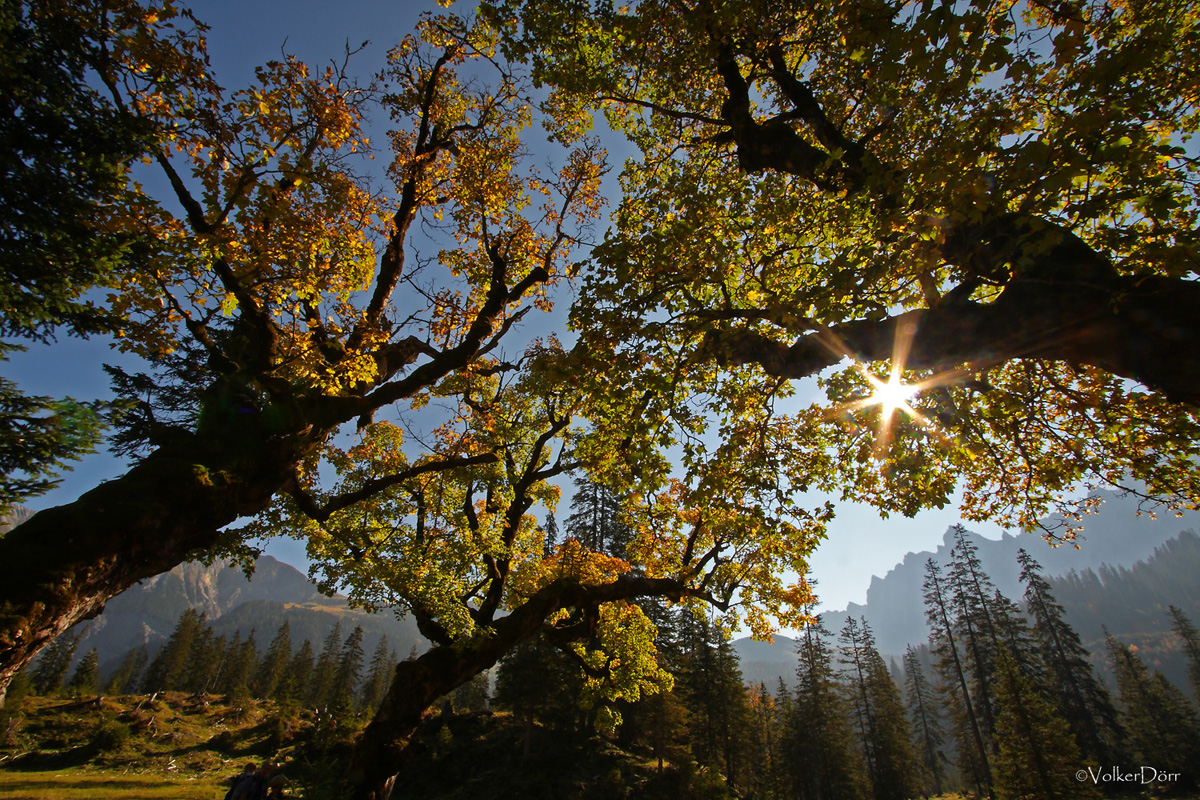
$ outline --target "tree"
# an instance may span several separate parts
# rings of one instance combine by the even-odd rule
[[[82,633],[73,636],[68,633],[60,636],[45,651],[32,672],[32,686],[35,692],[40,695],[51,694],[61,689],[66,678]]]
[[[264,699],[275,698],[281,682],[284,678],[289,662],[293,655],[290,636],[290,623],[286,619],[277,631],[268,648],[267,652],[259,666],[258,672],[254,680],[254,690],[257,696]]]
[[[576,537],[589,549],[619,557],[625,557],[625,549],[632,536],[632,531],[621,519],[621,502],[611,489],[593,481],[577,478],[571,505],[572,512],[564,522],[567,535]]]
[[[1057,603],[1048,583],[1042,574],[1040,565],[1024,550],[1019,549],[1018,558],[1022,568],[1020,576],[1025,586],[1025,603],[1034,620],[1034,629],[1042,662],[1048,666],[1048,682],[1057,707],[1068,724],[1083,755],[1101,764],[1119,764],[1121,733],[1117,713],[1107,690],[1094,674],[1089,653],[1083,646],[1079,636],[1066,620],[1064,608]]]
[[[54,0],[6,0],[0,7],[0,98],[0,216],[0,336],[45,342],[63,328],[77,336],[110,329],[112,318],[83,295],[89,288],[114,284],[116,272],[137,260],[141,237],[106,224],[126,192],[127,162],[144,152],[157,137],[152,126],[108,100],[87,77],[108,62],[107,37],[134,24],[135,8],[124,2],[99,0],[77,3]],[[93,450],[99,441],[100,421],[96,405],[25,394],[15,382],[0,378],[0,510],[44,492],[57,483],[56,475],[74,459]],[[0,360],[20,344],[0,343]]]
[[[148,660],[148,654],[145,645],[132,649],[126,654],[110,678],[106,687],[107,693],[115,695],[125,694],[128,688],[135,687],[138,683],[138,679]]]
[[[280,690],[282,700],[301,703],[310,696],[313,671],[314,671],[313,650],[310,640],[305,639],[291,660]]]
[[[832,652],[827,640],[828,636],[818,617],[804,629],[798,647],[797,687],[794,698],[794,715],[789,724],[787,748],[795,796],[801,800],[818,800],[829,797],[866,798],[870,788],[864,765],[853,740],[845,697],[832,665]]]
[[[1125,646],[1105,630],[1106,643],[1114,663],[1114,668],[1130,750],[1146,764],[1153,763],[1160,772],[1181,774],[1182,782],[1164,788],[1179,790],[1193,787],[1199,778],[1190,770],[1200,756],[1200,726],[1195,713],[1182,693],[1159,673],[1152,676],[1137,652],[1136,646]]]
[[[917,762],[910,743],[911,733],[898,690],[882,658],[875,647],[873,635],[865,620],[857,621],[849,618],[840,636],[841,661],[847,669],[851,697],[859,729],[859,737],[875,798],[904,800],[917,792]]]
[[[1163,0],[1127,14],[1105,0],[1015,14],[1007,3],[913,7],[876,2],[830,7],[819,2],[647,3],[618,8],[609,3],[494,0],[484,8],[512,37],[511,53],[532,63],[535,77],[554,88],[553,107],[574,112],[580,129],[597,110],[638,149],[623,175],[623,197],[574,315],[597,364],[622,364],[603,380],[631,398],[616,413],[664,416],[707,397],[714,413],[793,392],[791,383],[852,360],[822,382],[830,402],[774,417],[782,464],[798,443],[822,440],[831,456],[796,479],[903,513],[946,504],[961,481],[966,514],[1031,528],[1055,506],[1078,511],[1066,491],[1082,484],[1147,485],[1152,495],[1184,507],[1197,495],[1195,407],[1200,398],[1200,362],[1181,350],[1200,324],[1194,250],[1199,211],[1187,148],[1197,105],[1186,89],[1198,22],[1191,9]],[[670,376],[671,394],[643,403],[657,376]]]
[[[1021,673],[1015,661],[1005,653],[1000,656],[997,670],[998,686],[997,690],[998,712],[996,733],[999,751],[995,760],[995,784],[997,800],[1055,800],[1059,798],[1087,798],[1098,800],[1100,793],[1093,782],[1079,780],[1080,766],[1085,763],[1066,723],[1026,676]]]
[[[196,647],[208,626],[205,621],[204,613],[189,607],[181,615],[167,642],[161,647],[148,667],[142,683],[142,691],[147,693],[168,690],[180,691],[186,689],[186,682],[192,665]]]
[[[397,402],[420,404],[482,378],[475,371],[496,368],[499,342],[534,306],[549,307],[544,292],[566,274],[569,248],[598,207],[599,150],[585,145],[564,154],[562,171],[534,178],[517,143],[529,116],[518,79],[501,71],[492,85],[456,77],[485,62],[494,47],[493,33],[448,19],[432,19],[395,49],[382,93],[368,91],[348,77],[344,64],[321,73],[288,56],[262,68],[253,85],[226,95],[208,68],[202,29],[170,3],[146,9],[130,4],[116,14],[76,15],[86,41],[101,41],[108,59],[79,82],[100,90],[116,112],[172,132],[170,140],[147,146],[146,157],[172,188],[168,203],[139,192],[126,164],[117,165],[118,178],[127,188],[108,222],[118,234],[147,238],[145,266],[118,274],[105,312],[118,318],[117,346],[147,362],[146,371],[111,370],[121,405],[113,443],[135,460],[131,469],[68,504],[43,511],[1,539],[0,687],[47,642],[136,581],[172,568],[190,553],[222,544],[236,552],[241,538],[218,533],[223,526],[263,510],[278,491],[305,488],[311,467],[335,432]],[[377,100],[393,118],[394,204],[367,182],[359,165],[370,149],[358,123]],[[389,481],[493,460],[495,456],[454,437],[398,466]],[[422,266],[405,260],[423,220],[442,229],[436,260]],[[424,310],[406,306],[415,297],[429,300]]]
[[[992,777],[989,761],[990,748],[975,712],[975,700],[968,686],[968,678],[951,614],[950,601],[940,566],[931,558],[926,561],[926,573],[923,586],[927,621],[931,630],[931,649],[938,658],[937,667],[943,674],[948,690],[952,712],[961,711],[955,727],[961,732],[959,750],[964,762],[964,772],[970,774],[980,789],[980,795],[991,793]]]
[[[340,651],[342,642],[341,629],[341,622],[337,621],[324,640],[321,652],[313,668],[307,705],[321,712],[329,711],[335,693]]]
[[[98,687],[99,660],[97,648],[91,648],[77,666],[69,683],[69,687],[75,695],[94,693]]]
[[[342,644],[334,676],[330,701],[330,705],[337,714],[353,713],[359,685],[363,654],[362,642],[363,632],[361,626],[356,626]]]
[[[1194,697],[1200,704],[1200,633],[1182,610],[1172,605],[1168,608],[1173,622],[1172,627],[1183,643],[1188,662],[1188,673],[1192,688]]]
[[[916,652],[910,644],[905,652],[904,665],[908,710],[917,754],[924,795],[942,795],[946,776],[944,763],[945,757],[942,748],[945,738],[941,722],[939,709]]]
[[[598,3],[490,3],[476,24],[432,17],[394,50],[379,94],[354,84],[343,65],[318,74],[288,56],[263,67],[254,85],[226,95],[206,65],[202,36],[168,4],[115,29],[97,82],[120,108],[177,137],[146,152],[175,194],[167,204],[139,193],[122,201],[118,228],[154,234],[146,267],[122,275],[108,310],[122,317],[119,345],[146,360],[146,372],[113,370],[123,406],[116,443],[137,459],[130,471],[65,506],[41,512],[0,540],[0,685],[54,636],[138,579],[169,568],[197,549],[237,550],[254,532],[285,531],[308,539],[328,588],[348,583],[364,603],[400,603],[438,646],[401,666],[353,761],[357,792],[382,797],[428,704],[487,668],[517,643],[545,630],[585,661],[592,707],[664,686],[640,597],[711,604],[765,634],[775,619],[794,622],[808,590],[777,578],[785,568],[800,573],[831,509],[798,507],[794,494],[815,487],[905,513],[946,502],[961,475],[968,513],[1032,524],[1080,483],[1142,480],[1151,495],[1185,503],[1197,496],[1194,340],[1198,289],[1190,274],[1196,211],[1182,139],[1189,133],[1192,17],[1169,2],[1124,15],[1096,1],[1070,13],[1007,7],[645,2],[629,12]],[[575,473],[612,489],[635,532],[626,560],[565,542],[548,555],[530,509],[554,510],[555,479]],[[599,212],[600,147],[580,135],[599,105],[640,150],[624,172],[625,193],[610,235],[584,270],[571,250]],[[563,277],[581,274],[572,320],[580,340],[567,354],[549,336],[509,361],[500,343]],[[519,137],[533,115],[524,67],[505,56],[529,57],[534,78],[551,87],[546,122],[557,143],[572,142],[559,173],[531,173]],[[394,121],[392,193],[366,182],[353,160],[368,149],[358,123],[376,98]],[[859,363],[825,379],[830,407],[783,412],[793,379],[815,375],[852,353]],[[449,409],[443,424],[407,450],[393,404]],[[219,536],[222,525],[258,514],[251,527]]]
[[[391,680],[391,674],[394,669],[397,659],[394,651],[389,650],[386,636],[381,636],[368,666],[368,671],[364,681],[359,705],[368,715],[372,714],[382,700]]]

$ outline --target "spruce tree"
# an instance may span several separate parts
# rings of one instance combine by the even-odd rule
[[[200,693],[215,692],[222,686],[222,675],[228,666],[226,662],[226,641],[224,635],[217,636],[210,626],[206,626],[202,631],[193,645],[191,661],[183,685],[171,688]]]
[[[356,626],[343,643],[339,655],[329,706],[342,716],[354,713],[364,652],[362,645],[364,633],[361,626]]]
[[[278,696],[280,700],[301,703],[310,697],[314,664],[313,660],[314,654],[311,642],[305,639],[289,663],[288,669],[280,687]]]
[[[276,699],[280,684],[283,679],[292,656],[289,621],[285,620],[277,630],[259,667],[253,683],[254,696],[265,699]]]
[[[1167,787],[1176,790],[1196,787],[1198,777],[1195,765],[1200,763],[1200,726],[1195,713],[1181,692],[1159,673],[1152,676],[1134,647],[1125,646],[1105,631],[1106,642],[1112,658],[1123,712],[1123,719],[1130,749],[1142,765],[1150,765],[1162,771],[1181,774],[1182,778],[1179,784]]]
[[[333,696],[340,654],[341,639],[341,622],[337,621],[324,641],[322,650],[313,669],[307,701],[310,707],[319,711],[327,711]]]
[[[203,613],[190,607],[181,614],[173,631],[166,644],[160,649],[151,663],[143,680],[143,692],[150,693],[167,690],[178,690],[182,688],[192,664],[194,646],[201,636],[206,626]]]
[[[995,588],[982,569],[975,544],[968,538],[966,529],[959,524],[951,528],[955,542],[950,551],[951,560],[948,571],[948,584],[953,603],[956,633],[963,646],[963,653],[981,736],[994,755],[995,749],[992,740],[995,719],[994,694],[995,661],[1000,650],[1000,635],[996,626],[991,603]]]
[[[1182,641],[1184,649],[1188,662],[1188,673],[1195,701],[1200,704],[1200,633],[1182,610],[1172,604],[1168,609],[1172,619],[1172,625],[1173,629]]]
[[[559,543],[560,534],[554,511],[547,512],[545,524],[543,529],[544,533],[543,552],[545,557],[550,557]]]
[[[858,622],[849,618],[841,636],[842,662],[847,668],[855,712],[859,723],[860,739],[875,800],[904,800],[918,791],[916,759],[910,743],[911,733],[897,687],[885,663],[875,647],[873,635],[865,619]]]
[[[396,661],[394,651],[389,651],[386,636],[382,636],[374,651],[363,684],[363,688],[359,706],[368,714],[373,714],[383,699],[390,685],[395,669]]]
[[[869,789],[865,768],[854,744],[844,692],[834,670],[828,636],[818,617],[805,628],[798,643],[797,687],[794,697],[794,714],[788,725],[787,750],[791,767],[792,789],[797,800],[824,800],[829,797],[855,800],[866,797]]]
[[[34,668],[32,675],[33,690],[40,695],[53,694],[61,689],[66,678],[82,633],[73,635],[68,630],[57,637],[45,650]]]
[[[1083,755],[1102,765],[1121,764],[1120,745],[1123,734],[1120,728],[1118,714],[1107,690],[1095,675],[1090,656],[1073,627],[1065,620],[1065,610],[1056,600],[1039,564],[1022,548],[1017,554],[1021,567],[1020,579],[1025,585],[1025,603],[1034,621],[1033,628],[1040,657],[1047,668],[1047,686],[1061,714],[1068,724]]]
[[[258,668],[258,650],[255,638],[255,629],[251,631],[245,642],[240,640],[240,631],[226,648],[225,653],[226,669],[222,676],[223,692],[228,695],[239,695],[248,694],[254,676]]]
[[[735,733],[745,708],[745,690],[736,656],[721,630],[705,619],[690,614],[682,619],[683,663],[677,676],[676,691],[680,692],[688,709],[688,737],[692,754],[700,765],[720,771],[731,783],[738,779],[739,763]]]
[[[962,770],[978,786],[980,795],[991,795],[992,780],[989,759],[990,747],[975,711],[975,702],[968,684],[968,677],[959,645],[948,594],[940,567],[931,559],[927,559],[924,583],[924,596],[927,620],[931,631],[931,650],[937,658],[937,667],[942,674],[948,697],[948,704],[960,744],[959,749]]]
[[[566,534],[577,539],[586,547],[593,550],[622,558],[627,557],[626,548],[633,536],[633,529],[623,521],[620,499],[613,490],[601,484],[585,479],[576,479],[575,484],[575,493],[571,503],[572,512],[565,521]]]
[[[995,800],[1099,800],[1100,793],[1092,781],[1079,779],[1079,772],[1086,764],[1066,723],[1020,669],[1009,654],[1001,653],[997,660],[997,753],[994,762]]]
[[[92,647],[77,666],[68,686],[76,696],[96,693],[98,686],[99,661],[97,648]]]
[[[909,644],[904,659],[907,702],[924,795],[941,795],[946,784],[944,745],[945,736],[940,717],[939,708],[915,650]]]
[[[137,686],[140,673],[144,668],[148,659],[148,654],[144,645],[128,651],[109,680],[106,689],[109,694],[117,695],[125,693],[128,688]]]

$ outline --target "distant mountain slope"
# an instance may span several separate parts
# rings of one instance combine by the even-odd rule
[[[251,580],[239,569],[222,560],[209,565],[191,561],[144,581],[110,600],[102,614],[71,629],[83,635],[76,651],[77,658],[96,646],[103,668],[116,662],[130,649],[144,645],[152,652],[170,636],[182,612],[191,607],[203,611],[216,633],[231,636],[240,629],[243,639],[254,629],[259,648],[263,650],[286,619],[294,648],[307,638],[317,650],[334,625],[341,621],[343,637],[357,625],[364,627],[364,649],[369,655],[383,635],[402,658],[415,646],[421,651],[428,646],[410,619],[399,620],[389,612],[370,614],[350,607],[345,597],[326,597],[298,570],[269,556],[259,557]]]
[[[968,537],[977,545],[983,566],[998,588],[1012,599],[1019,601],[1023,593],[1016,556],[1022,546],[1042,564],[1047,575],[1057,576],[1066,594],[1070,580],[1086,582],[1093,592],[1101,581],[1112,594],[1107,605],[1133,636],[1139,631],[1162,630],[1165,623],[1154,616],[1160,612],[1152,605],[1132,607],[1133,598],[1121,597],[1116,580],[1099,580],[1153,558],[1155,551],[1185,530],[1200,528],[1200,513],[1188,513],[1183,517],[1165,516],[1158,519],[1136,515],[1136,500],[1109,493],[1100,513],[1085,520],[1086,528],[1078,549],[1069,545],[1051,549],[1037,534],[1005,535],[997,541],[972,533]],[[866,604],[851,604],[844,610],[822,612],[823,623],[835,635],[850,616],[867,618],[882,653],[900,656],[908,644],[920,644],[928,638],[922,595],[925,564],[929,557],[942,564],[948,563],[952,535],[947,531],[942,544],[935,552],[910,553],[884,577],[872,576]],[[794,640],[777,635],[773,646],[742,639],[733,643],[741,659],[744,678],[774,686],[780,674],[790,681],[794,668]],[[1171,602],[1187,609],[1194,590],[1181,584],[1178,576],[1157,601],[1164,611]],[[1163,554],[1164,559],[1192,558],[1192,549],[1178,545]],[[1099,634],[1092,633],[1093,622],[1083,620],[1083,606],[1073,613],[1080,614],[1085,636],[1093,646]],[[1195,572],[1200,581],[1200,547],[1196,550]],[[1153,626],[1137,623],[1155,617]],[[1064,577],[1073,572],[1077,575],[1072,579]]]
[[[1148,516],[1137,516],[1137,499],[1107,493],[1099,514],[1085,519],[1085,529],[1078,548],[1068,545],[1052,548],[1035,533],[1007,534],[997,541],[971,532],[970,538],[978,548],[983,567],[998,588],[1011,599],[1019,600],[1023,592],[1019,580],[1018,549],[1024,547],[1041,565],[1048,576],[1062,575],[1070,571],[1097,570],[1102,566],[1126,567],[1151,556],[1155,549],[1184,530],[1200,528],[1200,514],[1191,511],[1181,518],[1168,515],[1155,519]],[[823,612],[823,619],[831,632],[839,632],[848,617],[865,617],[873,628],[881,652],[902,654],[907,644],[924,641],[927,637],[922,598],[925,563],[931,557],[940,564],[948,563],[952,536],[948,530],[942,543],[935,552],[910,553],[883,578],[873,576],[864,605],[852,603],[843,611]]]

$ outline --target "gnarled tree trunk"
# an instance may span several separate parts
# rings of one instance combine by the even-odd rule
[[[67,628],[102,611],[107,600],[141,580],[173,568],[194,552],[217,544],[220,529],[240,517],[261,511],[292,473],[295,464],[314,443],[311,432],[285,435],[244,423],[213,439],[215,432],[181,435],[180,441],[160,448],[120,478],[102,483],[71,503],[41,511],[0,538],[0,704],[9,681],[39,650]]]

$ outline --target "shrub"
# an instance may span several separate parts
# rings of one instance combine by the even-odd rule
[[[108,719],[99,723],[93,732],[91,741],[93,746],[102,751],[111,751],[121,748],[131,736],[131,731],[128,726],[114,719]]]

